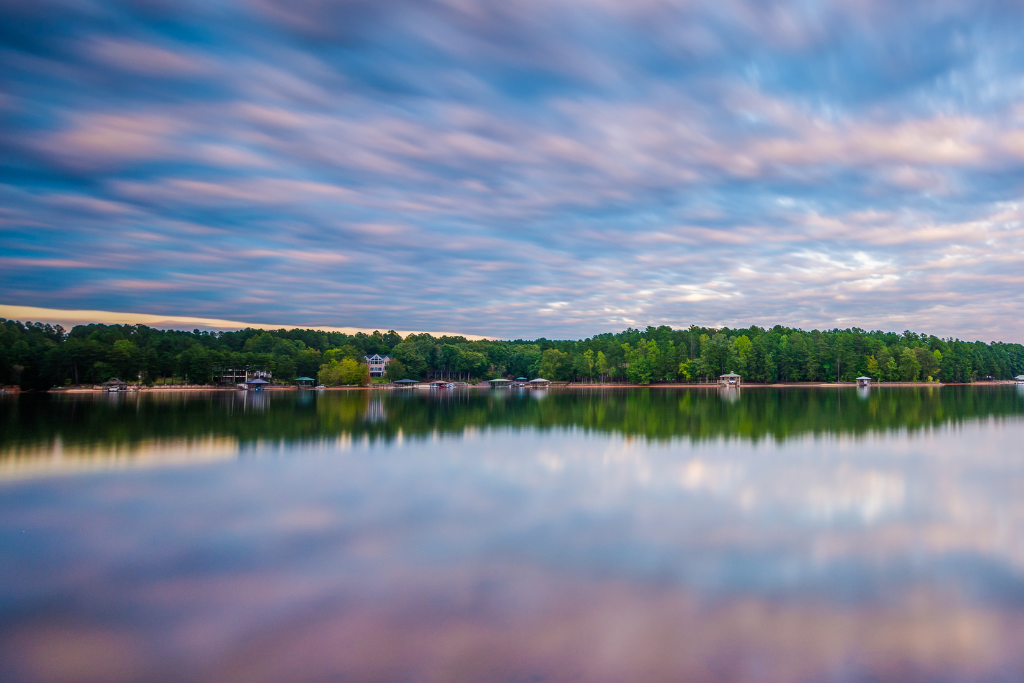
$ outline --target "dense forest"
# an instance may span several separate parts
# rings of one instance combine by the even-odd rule
[[[80,325],[68,332],[56,325],[0,320],[0,385],[17,385],[26,390],[78,384],[97,384],[114,377],[151,384],[171,381],[201,384],[215,382],[223,370],[245,368],[269,371],[276,381],[287,382],[299,376],[313,377],[330,384],[359,384],[369,381],[361,358],[374,353],[391,355],[388,379],[437,377],[467,379],[506,377],[542,377],[553,380],[630,382],[639,384],[705,381],[726,372],[737,372],[748,382],[850,381],[863,374],[881,381],[924,381],[967,382],[982,379],[1009,379],[1024,373],[1024,345],[998,342],[967,342],[911,332],[895,333],[854,329],[807,332],[787,327],[730,329],[650,327],[596,335],[580,341],[531,340],[497,341],[410,334],[406,339],[394,332],[351,335],[313,330],[167,331],[139,325]]]

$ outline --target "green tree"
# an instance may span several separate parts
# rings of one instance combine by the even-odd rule
[[[879,370],[879,381],[890,379],[889,375],[890,369],[890,362],[892,358],[888,348],[883,345],[878,350],[876,354],[876,360]]]
[[[351,386],[366,386],[370,384],[369,368],[366,364],[360,363],[353,359],[345,359],[340,362],[340,371],[342,383]]]
[[[733,343],[733,347],[737,363],[736,367],[730,368],[734,371],[743,374],[747,371],[748,360],[752,354],[754,345],[746,335],[739,335]]]
[[[645,385],[649,384],[660,359],[660,351],[656,342],[652,340],[640,339],[635,348],[628,343],[622,345],[627,365],[627,377],[633,383]]]
[[[588,349],[582,354],[583,360],[584,377],[592,378],[594,374],[596,366],[596,361],[593,349]]]
[[[913,350],[920,367],[920,374],[922,378],[931,380],[938,374],[941,357],[941,353],[937,350],[933,352],[928,347],[918,347]]]
[[[404,379],[413,379],[409,377],[404,363],[396,358],[394,358],[387,364],[386,375],[387,379],[392,382]]]
[[[867,374],[872,377],[880,381],[882,377],[882,372],[874,355],[868,357],[866,365]]]
[[[406,341],[397,345],[391,354],[393,361],[398,360],[404,367],[409,379],[421,379],[428,369],[428,364],[422,353],[414,341]]]
[[[899,377],[899,372],[897,362],[894,357],[890,356],[886,364],[886,378],[890,381],[896,381]]]
[[[899,365],[899,374],[902,381],[908,382],[912,382],[917,380],[921,370],[921,366],[917,356],[912,348],[904,348],[901,353]]]
[[[340,360],[332,359],[329,363],[322,365],[318,373],[318,379],[320,383],[329,386],[367,386],[370,381],[368,366],[353,359],[344,359]]]
[[[202,344],[193,344],[184,351],[179,357],[179,374],[193,384],[207,384],[212,382],[214,364],[210,353]]]
[[[142,356],[139,350],[132,341],[125,339],[114,341],[108,357],[110,363],[123,381],[131,381],[136,379],[140,373],[140,367]]]
[[[551,380],[566,380],[571,378],[572,367],[569,355],[557,349],[548,349],[542,352],[538,373],[541,377]]]
[[[702,349],[701,356],[705,366],[705,373],[709,376],[715,376],[726,373],[730,370],[728,366],[732,349],[728,338],[723,333],[719,332],[705,342],[706,335],[701,337]]]
[[[319,370],[317,376],[319,383],[326,386],[337,386],[342,385],[341,362],[332,358],[329,362],[322,365]]]

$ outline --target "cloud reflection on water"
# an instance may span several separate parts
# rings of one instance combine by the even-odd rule
[[[0,490],[0,534],[8,554],[0,578],[0,675],[10,681],[78,680],[303,681],[336,680],[565,680],[600,681],[1002,680],[1003,673],[1024,671],[1017,640],[1024,624],[1024,496],[1024,466],[1017,457],[1024,422],[1010,419],[978,421],[920,432],[889,432],[856,437],[807,435],[778,443],[730,439],[658,441],[572,429],[530,430],[488,428],[418,440],[324,442],[313,447],[276,441],[244,448],[242,459],[194,468],[156,469],[6,483]]]

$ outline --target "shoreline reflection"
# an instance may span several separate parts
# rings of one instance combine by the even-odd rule
[[[46,401],[5,406],[4,456],[0,462],[0,679],[14,683],[49,681],[427,681],[540,680],[751,683],[765,681],[1000,681],[1024,678],[1024,496],[1020,394],[1009,388],[1001,393],[919,392],[912,398],[874,389],[868,399],[824,391],[773,399],[745,389],[731,402],[714,392],[566,393],[486,401],[468,392],[419,399],[351,392],[338,399],[267,400],[258,412],[244,399]],[[169,462],[203,466],[159,467]]]

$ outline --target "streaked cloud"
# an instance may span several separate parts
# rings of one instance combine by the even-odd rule
[[[1024,70],[1016,33],[1024,8],[1009,2],[824,2],[535,0],[498,4],[474,0],[320,1],[240,0],[221,4],[47,0],[1,6],[0,49],[0,242],[2,303],[69,309],[135,310],[170,316],[365,328],[451,329],[493,336],[578,336],[635,325],[786,323],[808,327],[910,328],[969,337],[1019,339],[1024,333],[1022,186],[1024,179]]]

